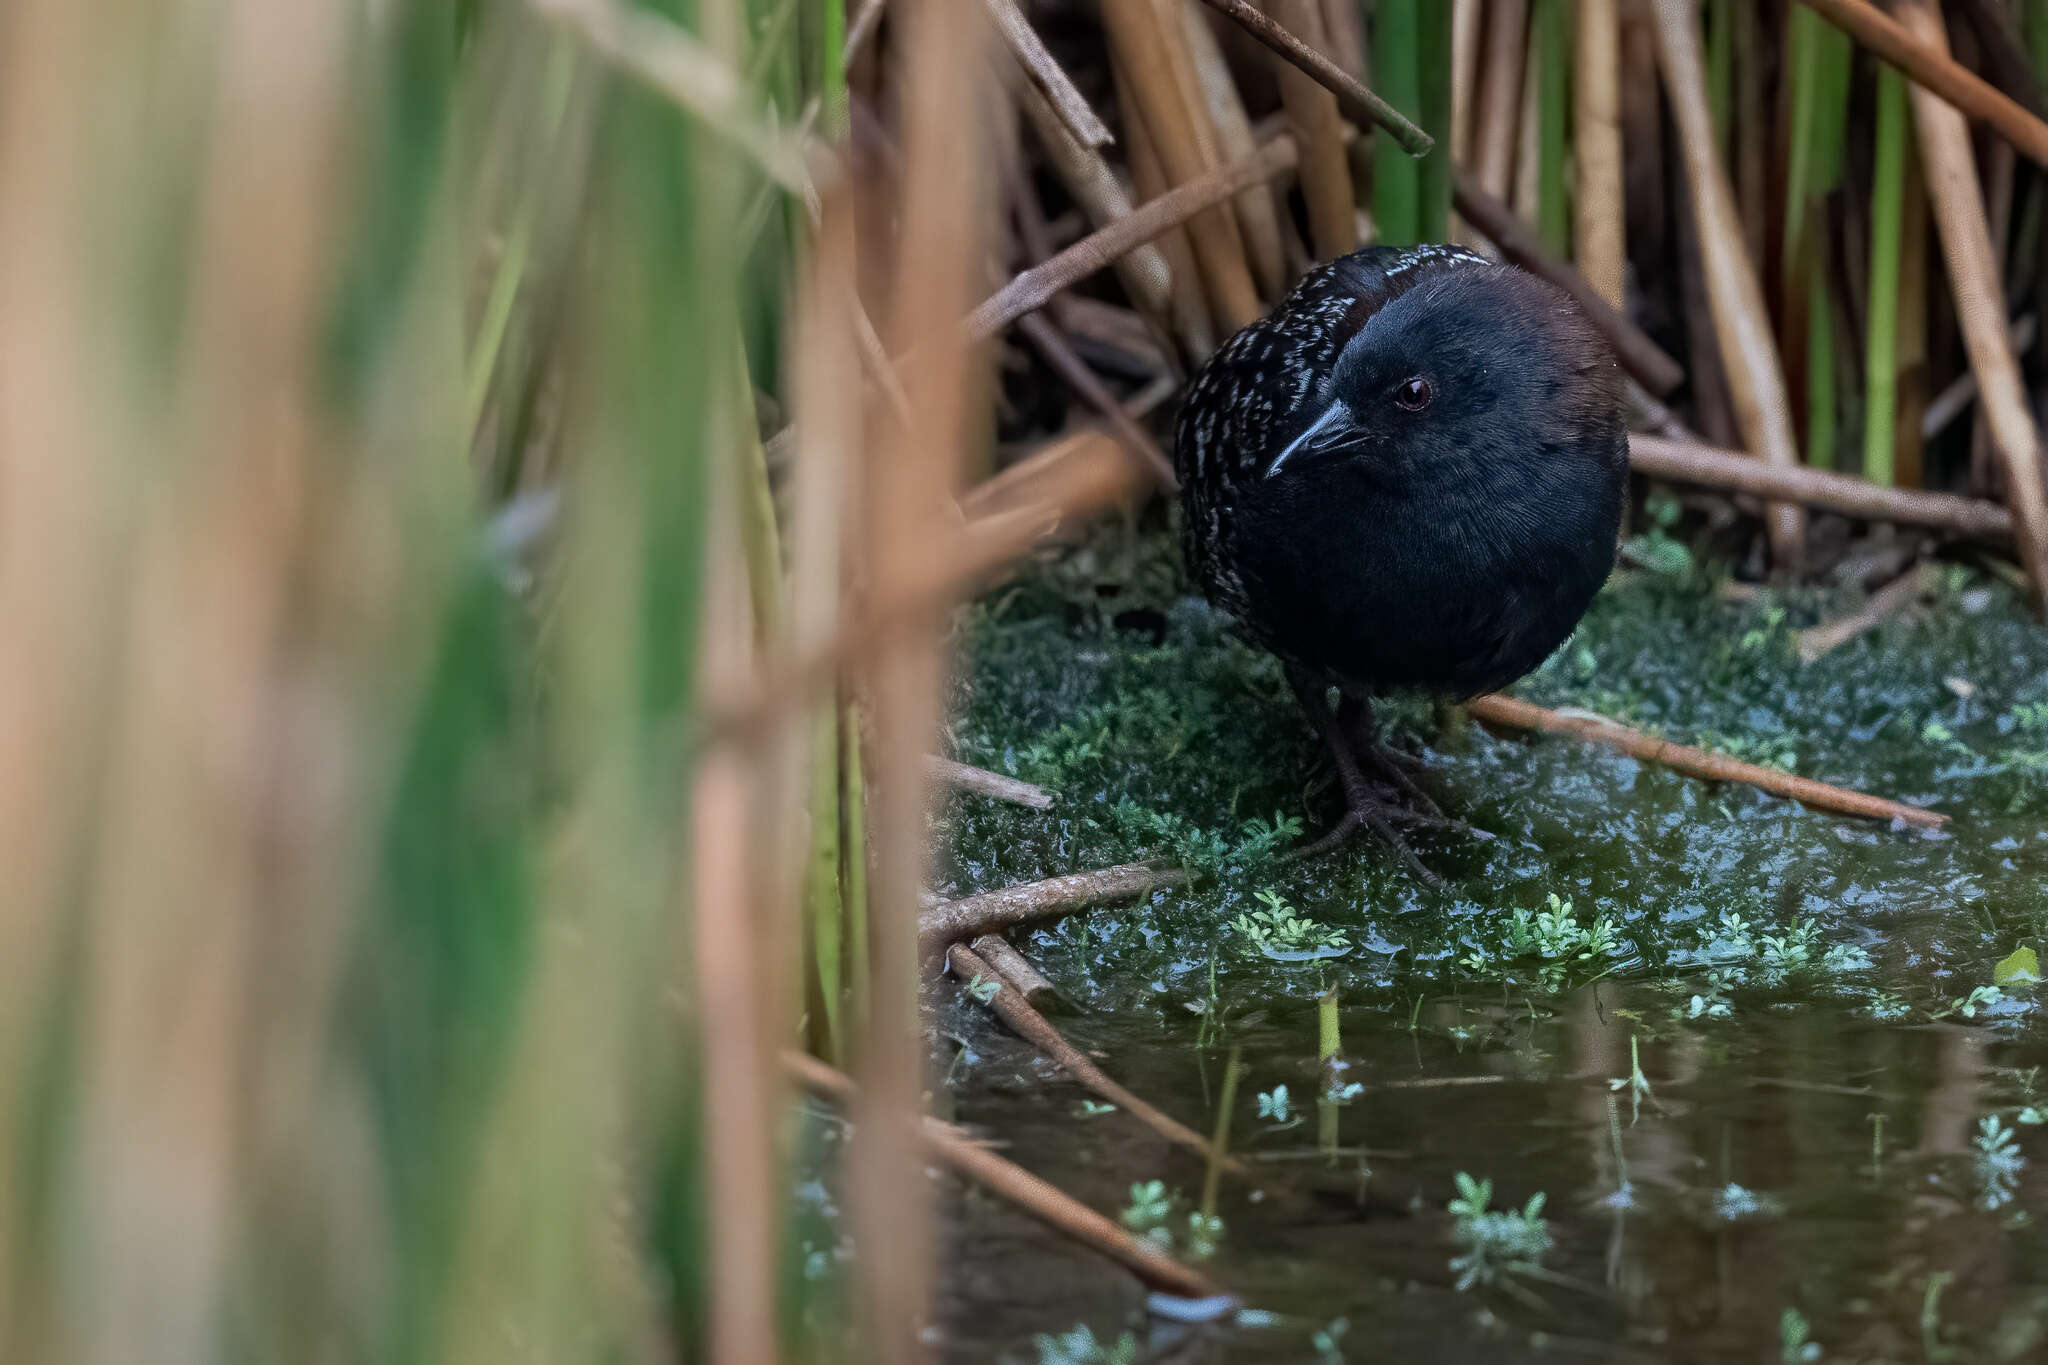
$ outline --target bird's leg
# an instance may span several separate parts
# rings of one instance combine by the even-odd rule
[[[1348,736],[1328,704],[1322,684],[1291,667],[1286,672],[1299,701],[1328,748],[1345,794],[1346,812],[1333,829],[1296,853],[1298,859],[1316,858],[1343,845],[1363,829],[1369,829],[1406,862],[1413,875],[1429,886],[1441,885],[1440,879],[1420,861],[1394,828],[1391,817],[1396,813],[1369,784]]]
[[[1374,770],[1392,787],[1406,797],[1420,813],[1449,828],[1456,823],[1446,820],[1440,807],[1415,781],[1410,772],[1420,769],[1420,763],[1382,742],[1368,701],[1347,695],[1341,698],[1334,718],[1360,768]]]

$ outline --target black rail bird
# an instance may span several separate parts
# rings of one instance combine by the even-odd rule
[[[1235,617],[1243,634],[1281,658],[1298,698],[1329,748],[1345,792],[1346,815],[1310,854],[1370,827],[1431,881],[1392,825],[1450,825],[1376,737],[1371,699],[1404,690],[1464,699],[1502,687],[1535,667],[1569,635],[1612,568],[1628,463],[1620,371],[1607,344],[1569,296],[1541,279],[1451,246],[1361,250],[1312,270],[1272,314],[1231,337],[1196,376],[1178,420],[1175,455],[1182,488],[1184,556],[1205,595]]]

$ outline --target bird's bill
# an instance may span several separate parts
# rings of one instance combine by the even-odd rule
[[[1285,466],[1301,452],[1313,449],[1321,435],[1332,428],[1347,423],[1352,414],[1342,401],[1332,401],[1306,429],[1284,448],[1267,469],[1265,477],[1270,478],[1279,474]]]

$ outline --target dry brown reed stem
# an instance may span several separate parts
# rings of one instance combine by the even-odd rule
[[[1473,231],[1493,242],[1503,258],[1567,291],[1576,300],[1599,331],[1608,339],[1624,369],[1646,389],[1658,395],[1667,394],[1684,382],[1683,368],[1601,294],[1575,266],[1547,251],[1535,234],[1504,202],[1487,193],[1472,174],[1460,170],[1454,178],[1453,203]]]
[[[1833,814],[1906,823],[1920,828],[1938,828],[1950,818],[1937,812],[1849,790],[1660,739],[1601,716],[1554,711],[1499,693],[1472,700],[1468,708],[1473,716],[1484,723],[1509,729],[1563,735],[1607,746],[1641,762],[1659,765],[1702,780],[1736,782]]]
[[[993,1193],[1062,1234],[1120,1264],[1152,1289],[1185,1298],[1211,1298],[1223,1292],[1203,1274],[1170,1258],[1151,1243],[1136,1237],[1112,1220],[1086,1207],[1055,1187],[981,1145],[959,1129],[927,1116],[922,1123],[923,1144],[950,1169]],[[802,1087],[819,1098],[853,1111],[859,1108],[860,1093],[848,1077],[816,1059],[798,1052],[784,1053],[784,1066]]]
[[[1450,138],[1453,165],[1470,165],[1477,98],[1478,72],[1483,32],[1483,0],[1453,0]]]
[[[343,1096],[302,1091],[304,1070],[321,1068],[350,880],[346,846],[363,838],[353,807],[381,744],[362,718],[336,594],[357,644],[390,645],[391,583],[413,566],[395,534],[367,582],[343,554],[350,506],[369,517],[390,513],[365,452],[340,445],[322,396],[322,310],[333,288],[334,226],[344,220],[347,19],[340,4],[306,4],[283,19],[258,0],[235,0],[209,14],[209,88],[197,142],[95,136],[86,93],[126,65],[75,42],[106,46],[106,14],[84,5],[84,32],[42,5],[10,10],[5,136],[8,195],[79,196],[31,210],[10,201],[5,223],[37,234],[19,248],[57,276],[47,287],[4,265],[9,331],[49,322],[57,355],[28,355],[10,334],[7,429],[4,554],[11,654],[32,642],[72,647],[21,665],[71,670],[26,685],[27,703],[4,700],[6,783],[51,782],[4,798],[10,852],[24,852],[32,888],[66,904],[86,992],[58,1015],[73,1042],[51,1073],[71,1077],[61,1133],[84,1199],[53,1197],[39,1215],[65,1221],[62,1253],[34,1234],[35,1217],[8,1226],[23,1275],[0,1290],[0,1337],[10,1358],[38,1358],[20,1337],[48,1331],[48,1358],[202,1360],[220,1353],[214,1307],[234,1292],[239,1230],[262,1215],[255,1193],[295,1179],[317,1219],[336,1192],[296,1165],[284,1131],[317,1141],[321,1120],[364,1121]],[[186,292],[175,361],[95,367],[91,341],[130,341],[134,326],[90,284],[86,264],[137,246],[117,212],[152,198],[112,199],[105,161],[171,146],[191,157],[193,241],[160,267]],[[16,908],[12,866],[0,930],[31,971],[65,938],[50,902]],[[37,1024],[20,1018],[0,1033],[0,1106],[49,1099],[21,1047]],[[37,1168],[21,1137],[50,1121],[46,1114],[0,1137],[10,1188]],[[147,490],[121,483],[146,429],[153,466]],[[86,613],[79,635],[53,628],[51,610]],[[11,728],[31,717],[63,726],[50,740]],[[90,229],[72,240],[37,239],[60,225]],[[52,1005],[31,977],[20,1005]],[[88,537],[76,551],[46,541],[74,530]],[[12,847],[30,832],[50,838],[50,849]],[[90,1308],[67,1293],[87,1273]],[[54,802],[41,820],[17,801]],[[34,870],[52,851],[72,867]],[[77,689],[65,707],[45,688]],[[29,1196],[0,1196],[29,1215]]]
[[[1307,207],[1310,233],[1315,253],[1321,259],[1332,259],[1356,248],[1358,240],[1356,203],[1343,126],[1336,100],[1319,77],[1298,66],[1296,58],[1274,59],[1282,98],[1300,150],[1299,181]],[[1323,40],[1316,0],[1267,0],[1275,10],[1301,37],[1287,36],[1297,47]],[[1244,0],[1208,0],[1234,17],[1239,8],[1264,20],[1265,16]],[[1337,76],[1349,79],[1317,51],[1314,55]]]
[[[811,179],[802,143],[770,125],[737,71],[682,27],[656,14],[606,0],[530,0],[536,12],[568,28],[604,61],[669,99],[742,150],[764,175],[790,192],[805,192]]]
[[[1809,664],[1899,614],[1924,592],[1933,580],[1933,565],[1917,564],[1870,596],[1864,606],[1853,614],[1797,631],[1797,649],[1802,662]]]
[[[919,918],[918,937],[930,953],[950,943],[1041,920],[1061,917],[1096,905],[1186,883],[1187,875],[1179,869],[1136,863],[1065,875],[983,892],[948,902],[923,913]]]
[[[720,1231],[720,1251],[710,1267],[710,1356],[731,1365],[774,1358],[778,1349],[775,1317],[777,1249],[776,1220],[762,1214],[777,1203],[781,1095],[773,1062],[779,1034],[764,1031],[759,932],[761,902],[752,883],[749,809],[755,799],[747,760],[734,746],[723,746],[706,755],[696,770],[692,802],[692,938],[696,996],[705,1019],[717,1021],[718,1043],[702,1050],[703,1084],[719,1100],[705,1112],[706,1176],[710,1216]],[[748,650],[743,629],[737,642],[707,643],[707,666],[716,667],[715,656]],[[784,906],[766,907],[779,916]]]
[[[1236,163],[1255,154],[1258,145],[1234,76],[1205,13],[1193,4],[1180,4],[1179,9],[1189,49],[1220,152],[1226,162]],[[1275,300],[1285,291],[1287,276],[1274,197],[1270,187],[1262,183],[1248,186],[1236,195],[1233,205],[1249,262],[1263,296]]]
[[[1289,2],[1286,11],[1295,33],[1245,0],[1203,0],[1209,6],[1233,20],[1268,49],[1333,94],[1361,127],[1369,123],[1383,128],[1410,156],[1423,156],[1433,148],[1435,139],[1326,57],[1315,42],[1305,41],[1298,33],[1312,34],[1310,24],[1321,27],[1313,12]]]
[[[1924,527],[1960,536],[2010,545],[2014,533],[2011,511],[1997,503],[1938,492],[1877,485],[1861,478],[1803,466],[1777,467],[1747,454],[1690,441],[1634,433],[1629,440],[1633,471],[1653,478],[1757,495],[1768,500],[1789,501],[1863,520]]]
[[[1528,0],[1495,0],[1483,7],[1485,18],[1481,50],[1477,112],[1470,166],[1481,189],[1504,203],[1511,195],[1525,65]]]
[[[1114,142],[1113,136],[1047,49],[1014,0],[984,0],[999,33],[1032,84],[1044,96],[1072,137],[1089,149],[1098,149]]]
[[[1100,229],[1129,216],[1133,209],[1128,194],[1102,155],[1078,141],[1056,115],[1051,104],[1035,85],[1025,84],[1017,90],[1017,99],[1045,151],[1048,164],[1094,228]],[[1118,277],[1134,306],[1154,328],[1161,344],[1170,347],[1174,334],[1171,295],[1174,281],[1166,257],[1157,244],[1146,242],[1119,256],[1114,263]]]
[[[1699,18],[1696,0],[1655,0],[1654,7],[1661,69],[1686,168],[1716,336],[1745,445],[1773,464],[1789,468],[1800,464],[1786,387],[1761,286],[1742,244],[1742,227],[1727,173],[1716,148],[1699,45]],[[1796,572],[1804,554],[1804,515],[1797,505],[1780,503],[1767,508],[1766,527],[1774,567],[1780,572]]]
[[[1263,146],[1255,155],[1193,180],[1141,205],[1126,217],[1070,245],[1049,260],[1024,271],[966,315],[961,330],[969,340],[985,339],[1025,314],[1044,306],[1055,294],[1114,262],[1125,252],[1197,217],[1248,185],[1259,184],[1297,166],[1296,140],[1284,135]]]
[[[1210,170],[1189,103],[1196,82],[1190,69],[1186,95],[1176,69],[1175,51],[1182,41],[1177,23],[1170,34],[1153,0],[1102,0],[1101,13],[1110,38],[1113,59],[1123,73],[1136,100],[1135,107],[1167,181],[1177,186],[1204,179]],[[1187,220],[1187,230],[1209,298],[1220,323],[1233,330],[1253,322],[1261,312],[1233,215],[1211,204]]]
[[[977,937],[970,945],[974,953],[986,962],[1035,1009],[1044,1014],[1058,1003],[1058,993],[1049,980],[1019,951],[1006,939],[999,935],[989,934]]]
[[[1625,245],[1624,234],[1625,213],[1620,120],[1620,54],[1617,0],[1578,0],[1576,61],[1572,75],[1574,92],[1573,156],[1576,168],[1576,225],[1573,241],[1578,267],[1592,289],[1618,311],[1624,308]]]
[[[983,386],[983,348],[959,344],[957,326],[985,269],[996,198],[985,131],[999,125],[990,102],[1002,94],[981,80],[988,34],[982,8],[949,0],[905,0],[897,5],[903,66],[899,97],[904,131],[902,197],[889,315],[897,348],[920,358],[904,375],[912,419],[902,442],[867,462],[868,552],[874,601],[895,604],[931,592],[932,549],[945,538],[963,452],[971,442]],[[924,764],[940,719],[941,661],[936,616],[918,612],[867,663],[864,681],[872,728],[870,923],[872,1000],[859,1053],[863,1103],[847,1162],[855,1234],[862,1242],[863,1313],[878,1358],[910,1362],[926,1358],[918,1327],[928,1308],[934,1230],[913,1127],[926,1085],[917,1014],[918,976],[908,945],[928,857],[928,800]]]
[[[1914,83],[1954,109],[1989,125],[2021,152],[2041,165],[2048,166],[2048,124],[2010,97],[1949,56],[1944,31],[1929,28],[1911,18],[1911,2],[1901,6],[1901,18],[1890,17],[1865,0],[1800,0],[1888,63],[1903,71]]]
[[[1168,300],[1175,333],[1180,340],[1182,356],[1194,361],[1208,355],[1216,346],[1216,329],[1188,231],[1177,225],[1156,237],[1157,246],[1168,262],[1175,285]],[[1125,116],[1123,126],[1127,149],[1126,159],[1133,191],[1140,204],[1162,198],[1171,188],[1141,117]],[[1111,72],[1119,109],[1136,110],[1136,98],[1121,67],[1112,61]]]
[[[946,966],[963,985],[979,979],[998,987],[986,1003],[1006,1025],[1062,1068],[1078,1084],[1121,1109],[1170,1142],[1207,1162],[1212,1149],[1206,1138],[1139,1097],[1108,1076],[1027,1001],[993,966],[964,944],[955,943],[947,949]],[[1242,1162],[1227,1157],[1220,1165],[1238,1175],[1245,1174]]]
[[[1110,437],[1099,431],[1085,431],[1059,443],[1036,470],[1035,500],[1016,508],[982,515],[962,526],[942,526],[909,545],[917,551],[889,582],[876,575],[873,598],[864,610],[848,618],[825,646],[771,661],[744,695],[707,696],[704,739],[757,735],[786,708],[831,686],[844,670],[867,663],[900,646],[905,636],[931,630],[949,605],[987,583],[991,576],[1036,546],[1065,519],[1085,516],[1132,495],[1132,461]]]
[[[1111,432],[1162,491],[1177,492],[1179,487],[1173,464],[1147,431],[1127,413],[1112,391],[1076,353],[1058,326],[1044,312],[1033,312],[1017,320],[1019,328],[1052,369],[1104,418]]]
[[[1968,126],[1956,110],[1917,85],[1910,89],[1929,193],[1960,326],[1981,397],[1983,414],[2006,471],[2007,499],[2013,511],[2020,558],[2033,585],[2036,611],[2048,611],[2048,498],[2044,498],[2041,443],[2007,327],[2002,285],[1980,195]],[[1911,0],[1900,11],[1912,37],[1932,51],[1946,54],[1939,8],[1929,0]]]
[[[934,780],[957,790],[1042,810],[1052,808],[1056,796],[1044,788],[1009,776],[929,754],[926,761],[928,775]]]

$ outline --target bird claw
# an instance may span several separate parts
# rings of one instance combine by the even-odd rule
[[[1346,845],[1360,833],[1369,830],[1405,863],[1412,875],[1425,885],[1433,888],[1442,886],[1442,880],[1421,861],[1394,827],[1394,821],[1409,813],[1374,802],[1361,802],[1349,806],[1336,825],[1324,835],[1293,853],[1290,861],[1303,862],[1317,859]]]

